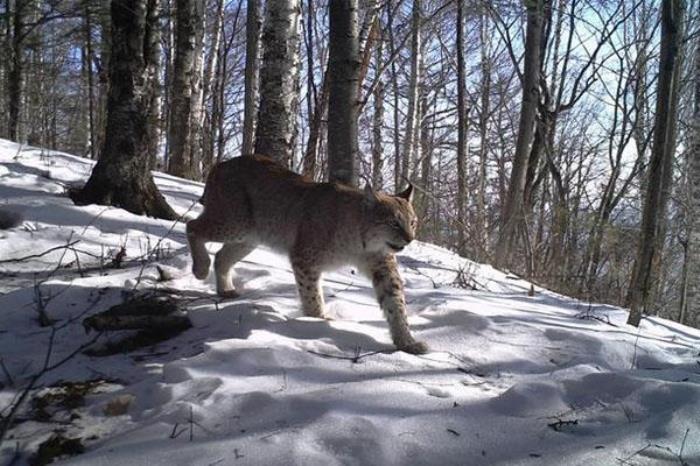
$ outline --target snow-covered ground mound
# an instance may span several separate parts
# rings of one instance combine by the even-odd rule
[[[527,296],[530,284],[432,245],[416,242],[399,255],[414,335],[429,344],[432,352],[419,357],[395,351],[369,282],[347,267],[325,277],[325,293],[332,321],[302,317],[288,260],[261,247],[236,267],[242,297],[224,301],[215,296],[213,278],[201,283],[192,278],[183,224],[135,216],[117,208],[101,206],[75,207],[65,193],[69,186],[86,181],[93,163],[67,154],[24,148],[0,139],[0,208],[23,214],[22,226],[0,232],[0,409],[6,417],[33,377],[49,366],[16,414],[0,455],[0,463],[24,464],[49,439],[78,439],[69,464],[188,465],[495,465],[499,464],[592,465],[700,464],[700,332],[659,318],[646,318],[639,329],[625,325],[626,311],[613,307],[580,302],[537,288],[535,296]],[[157,290],[174,298],[186,311],[194,327],[165,342],[107,356],[87,355],[78,350],[97,335],[85,332],[82,320],[122,301],[135,290]],[[156,173],[157,184],[178,213],[196,216],[203,185]],[[97,340],[100,345],[116,336],[108,333]],[[163,281],[158,266],[172,277]],[[73,398],[59,395],[72,390]]]

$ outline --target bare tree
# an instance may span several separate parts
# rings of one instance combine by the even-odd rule
[[[675,148],[675,127],[674,122],[677,117],[674,111],[677,106],[679,74],[680,48],[683,40],[682,25],[685,7],[683,0],[664,0],[661,9],[661,49],[654,130],[651,156],[648,172],[648,184],[644,199],[644,205],[641,229],[641,238],[628,298],[630,307],[629,324],[638,326],[645,308],[650,304],[648,299],[654,285],[656,264],[661,253],[661,239],[666,219],[666,208],[669,196],[673,155]]]
[[[421,0],[414,0],[412,10],[412,18],[411,25],[412,29],[411,50],[411,62],[408,105],[401,158],[401,180],[398,182],[403,186],[408,180],[412,174],[415,163],[415,154],[416,148],[414,144],[418,125],[419,96],[420,84],[420,63],[422,59],[421,54],[421,35],[422,11]]]
[[[466,223],[465,209],[467,201],[466,198],[467,193],[466,188],[467,128],[468,123],[467,114],[465,80],[464,24],[464,6],[462,1],[457,1],[457,8],[456,24],[457,73],[457,185],[457,215],[458,241],[457,248],[463,255],[466,251],[465,229]]]
[[[524,59],[524,68],[522,76],[522,102],[516,146],[513,158],[513,163],[496,251],[495,262],[498,267],[510,266],[511,256],[518,229],[524,221],[523,200],[531,146],[533,140],[539,96],[540,59],[543,24],[544,5],[546,0],[524,0],[527,11],[527,20]]]
[[[177,216],[158,191],[149,169],[149,140],[151,101],[154,92],[153,81],[149,79],[152,51],[159,46],[154,40],[159,0],[114,0],[111,6],[112,28],[112,47],[109,72],[110,88],[108,97],[106,138],[101,151],[101,156],[84,188],[71,194],[77,205],[97,203],[117,206],[137,214],[143,214],[172,220]]]
[[[246,49],[244,111],[242,153],[244,155],[252,154],[255,134],[255,117],[259,75],[259,42],[261,21],[260,0],[247,0],[246,21]]]
[[[689,197],[689,215],[690,219],[686,259],[685,265],[687,276],[686,280],[687,286],[686,294],[687,298],[685,308],[681,308],[680,322],[700,329],[700,40],[696,39],[694,63],[694,74],[693,78],[694,90],[694,102],[691,146],[688,152],[688,159],[689,171],[688,175]]]

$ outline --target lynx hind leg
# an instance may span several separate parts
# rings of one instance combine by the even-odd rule
[[[424,342],[416,341],[410,332],[407,320],[405,297],[403,288],[398,271],[396,260],[393,256],[387,256],[371,262],[370,267],[371,276],[377,299],[384,313],[389,325],[393,342],[399,350],[413,354],[422,354],[428,352],[428,347]]]
[[[186,224],[187,237],[193,262],[192,267],[192,272],[197,279],[202,280],[206,279],[208,275],[211,263],[210,257],[206,247],[206,237],[202,234],[204,229],[203,225],[206,220],[202,218],[203,215],[198,218],[190,221]]]
[[[293,263],[293,269],[302,305],[302,309],[305,315],[311,317],[325,318],[323,293],[320,282],[321,274],[319,270],[313,267]]]
[[[236,298],[238,295],[232,282],[232,266],[249,254],[255,247],[245,242],[227,242],[217,253],[215,257],[215,268],[217,291],[217,295],[227,298]]]

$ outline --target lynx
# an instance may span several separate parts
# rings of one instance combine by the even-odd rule
[[[413,338],[408,327],[404,294],[394,255],[414,239],[417,221],[412,205],[413,186],[394,196],[375,191],[368,185],[362,190],[335,183],[317,183],[284,168],[271,159],[260,156],[242,156],[219,164],[209,174],[201,201],[205,208],[199,218],[187,222],[187,235],[193,260],[192,271],[196,278],[204,280],[208,275],[211,262],[205,244],[212,241],[225,243],[216,255],[214,263],[217,291],[220,296],[230,298],[238,296],[231,277],[232,266],[247,255],[258,245],[264,245],[289,256],[305,316],[324,318],[324,301],[320,281],[322,273],[344,264],[354,265],[371,279],[378,302],[389,324],[393,342],[399,350],[416,354],[427,352],[427,346]]]

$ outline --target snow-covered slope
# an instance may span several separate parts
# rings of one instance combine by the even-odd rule
[[[528,297],[529,284],[430,244],[414,243],[400,256],[413,332],[433,350],[423,357],[392,351],[387,326],[373,298],[370,283],[348,267],[326,276],[325,291],[332,322],[301,316],[288,260],[259,248],[236,267],[242,298],[222,301],[215,295],[213,281],[197,282],[191,275],[183,225],[136,216],[116,208],[101,206],[75,207],[64,193],[67,187],[88,177],[92,162],[65,154],[24,148],[0,139],[0,207],[23,212],[23,226],[0,232],[0,384],[0,409],[10,406],[34,374],[42,369],[52,337],[49,366],[70,355],[95,334],[86,335],[81,320],[122,301],[126,293],[135,289],[164,289],[186,307],[194,327],[168,341],[128,353],[99,357],[78,354],[40,378],[39,387],[57,386],[68,381],[97,381],[81,402],[38,417],[37,402],[26,401],[0,451],[0,462],[22,464],[52,433],[79,439],[87,451],[64,461],[84,465],[243,465],[466,465],[535,464],[539,465],[700,464],[700,332],[662,319],[646,318],[638,330],[625,324],[626,311],[608,306],[583,303],[537,288],[535,297]],[[195,216],[202,185],[157,173],[156,182],[178,212]],[[156,264],[167,269],[174,279],[159,282]],[[37,323],[42,308],[55,330]],[[48,388],[31,393],[45,401]],[[112,266],[123,247],[121,269]],[[455,286],[459,281],[475,286],[475,290]]]

